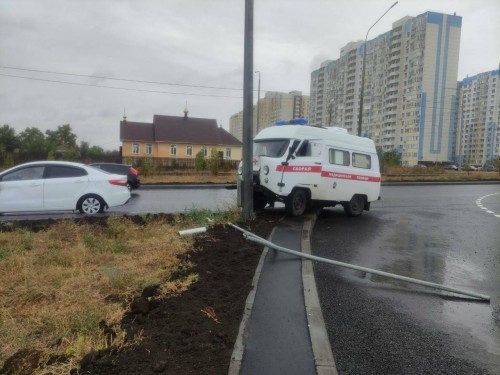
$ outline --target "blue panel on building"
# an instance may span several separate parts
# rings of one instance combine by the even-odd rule
[[[428,12],[428,23],[432,23],[442,25],[444,15],[440,13],[430,12]]]

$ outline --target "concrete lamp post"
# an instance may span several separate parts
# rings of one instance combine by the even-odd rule
[[[259,132],[260,126],[260,84],[261,72],[259,71],[255,71],[255,73],[258,73],[258,91],[257,110],[257,115],[256,113],[257,119],[256,124],[256,128],[254,136]]]

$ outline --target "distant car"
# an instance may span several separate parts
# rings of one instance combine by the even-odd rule
[[[478,167],[477,167],[470,165],[468,166],[466,166],[465,169],[467,171],[477,171],[479,170]]]
[[[481,169],[484,171],[498,171],[498,169],[494,166],[490,165],[486,165]]]
[[[458,167],[455,165],[451,164],[449,165],[445,165],[444,168],[446,170],[458,170]]]
[[[110,173],[118,174],[127,176],[128,186],[129,190],[138,189],[140,185],[140,181],[138,171],[132,167],[128,165],[124,164],[112,163],[92,163],[91,166],[98,168]]]
[[[84,214],[91,215],[102,212],[106,208],[124,205],[130,198],[130,192],[127,188],[127,178],[117,174],[110,174],[84,164],[60,161],[41,161],[19,165],[0,173],[0,213],[41,211],[78,210]]]

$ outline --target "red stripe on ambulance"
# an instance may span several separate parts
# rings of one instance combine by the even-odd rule
[[[320,166],[285,166],[285,172],[306,173],[321,173],[322,171],[322,167]],[[283,171],[283,167],[282,165],[277,165],[276,170],[276,171],[281,172]]]

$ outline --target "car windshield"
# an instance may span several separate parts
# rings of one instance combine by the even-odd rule
[[[287,149],[290,142],[290,139],[275,139],[271,140],[258,140],[254,142],[254,154],[253,152],[254,157],[265,156],[277,158],[283,156]]]

